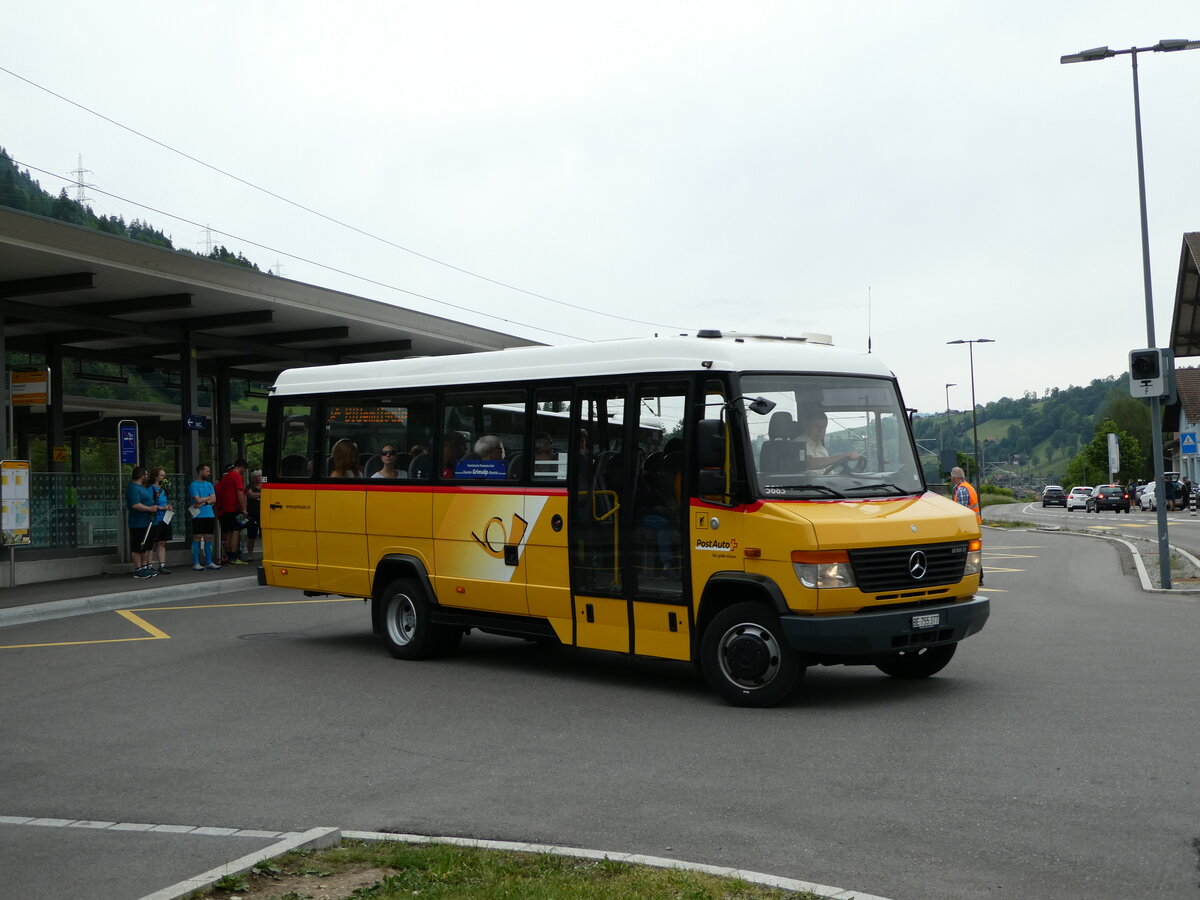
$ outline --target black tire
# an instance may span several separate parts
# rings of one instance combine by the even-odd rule
[[[805,672],[800,653],[787,645],[778,617],[763,603],[742,601],[717,613],[704,632],[700,650],[701,668],[709,685],[729,703],[736,706],[761,708],[775,705],[785,699],[794,689]]]
[[[447,654],[456,648],[462,636],[462,630],[432,623],[429,598],[418,582],[409,578],[401,578],[389,584],[382,596],[382,610],[383,636],[389,653],[396,659],[417,660]]]
[[[948,664],[955,654],[957,643],[933,647],[923,648],[917,650],[903,651],[890,660],[876,664],[879,670],[892,677],[902,679],[920,679],[929,677],[939,672]]]

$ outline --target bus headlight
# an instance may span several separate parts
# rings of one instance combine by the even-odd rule
[[[964,576],[978,575],[982,573],[982,557],[981,540],[973,540],[968,545],[968,549],[964,571]]]
[[[847,551],[806,552],[802,551],[793,551],[791,555],[793,566],[799,580],[805,587],[815,589],[826,589],[854,587],[856,583]]]

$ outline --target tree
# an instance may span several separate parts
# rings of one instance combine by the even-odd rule
[[[1123,482],[1134,477],[1136,472],[1142,469],[1142,451],[1137,439],[1119,429],[1112,419],[1104,419],[1096,428],[1095,436],[1068,464],[1066,470],[1066,481],[1068,485],[1090,485],[1106,483],[1110,480],[1108,465],[1108,432],[1117,434],[1121,468],[1116,474],[1117,479]]]

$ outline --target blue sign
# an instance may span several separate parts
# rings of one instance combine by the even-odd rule
[[[1180,434],[1181,446],[1181,455],[1197,455],[1197,433],[1193,432],[1186,432]]]
[[[137,465],[139,461],[138,428],[136,423],[122,423],[118,425],[120,464]]]
[[[202,415],[189,415],[185,421],[187,430],[200,431],[206,430],[208,422],[207,417]]]

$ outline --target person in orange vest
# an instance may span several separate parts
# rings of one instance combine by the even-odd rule
[[[980,524],[982,520],[978,493],[972,484],[966,481],[964,472],[961,467],[953,467],[950,473],[953,495],[955,501],[973,510]],[[984,572],[980,570],[980,586],[984,584]]]
[[[976,515],[978,523],[982,521],[979,497],[975,488],[965,478],[965,473],[961,467],[953,467],[950,473],[953,492],[953,500],[973,510]]]

